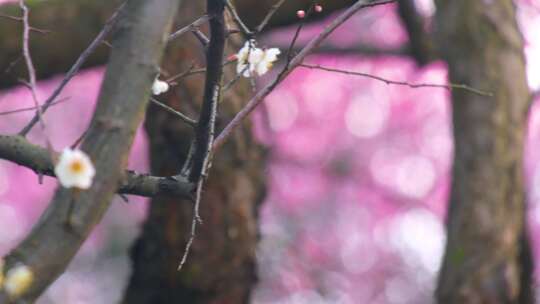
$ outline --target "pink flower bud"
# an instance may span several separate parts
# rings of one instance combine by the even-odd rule
[[[314,8],[314,10],[318,13],[322,12],[323,8],[321,5],[317,4],[316,4]]]
[[[298,10],[296,13],[298,18],[299,18],[301,19],[305,17],[305,11],[303,10]]]

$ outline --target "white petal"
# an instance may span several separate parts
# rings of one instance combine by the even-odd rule
[[[263,61],[264,62],[259,63],[256,68],[256,71],[259,76],[261,76],[267,73],[269,69],[270,66],[271,68],[271,65],[270,65]]]
[[[162,93],[167,92],[169,88],[169,84],[166,82],[156,79],[153,84],[152,89],[153,95],[158,95]]]
[[[271,62],[272,62],[276,61],[279,54],[281,54],[281,51],[277,48],[270,48],[265,51],[265,60]]]
[[[69,188],[74,187],[82,189],[87,189],[91,186],[93,178],[95,174],[95,169],[89,157],[83,152],[79,150],[73,150],[66,148],[61,154],[58,162],[55,167],[55,173],[60,184],[64,187]],[[79,169],[74,171],[72,166],[77,162]]]
[[[249,57],[248,62],[251,64],[257,64],[261,62],[261,60],[263,60],[265,54],[263,53],[265,52],[258,48],[254,48],[256,49],[252,49],[249,55]]]

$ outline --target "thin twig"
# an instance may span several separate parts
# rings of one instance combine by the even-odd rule
[[[159,106],[169,112],[177,116],[178,117],[187,124],[192,127],[195,127],[197,123],[195,120],[180,112],[152,97],[150,99],[152,103],[153,103]]]
[[[175,39],[188,32],[192,31],[192,29],[200,26],[209,20],[209,16],[207,15],[203,15],[193,22],[186,26],[178,30],[170,35],[169,36],[167,41],[170,42]]]
[[[0,12],[0,17],[6,19],[19,22],[23,20],[23,18],[14,16],[8,15],[1,13]]]
[[[9,63],[6,68],[2,73],[5,74],[9,73],[22,58],[23,60],[23,56],[21,55],[14,60]]]
[[[181,270],[186,260],[195,237],[196,227],[201,221],[199,214],[199,208],[201,197],[203,184],[211,164],[212,151],[217,113],[217,107],[219,102],[221,91],[221,80],[223,72],[223,60],[226,36],[224,15],[225,5],[224,0],[207,0],[207,13],[214,17],[209,20],[210,28],[210,40],[206,54],[207,67],[202,107],[195,130],[194,148],[193,152],[188,180],[192,183],[197,185],[196,200],[193,211],[193,216],[191,234],[182,258],[177,270]]]
[[[469,86],[464,84],[442,84],[420,83],[412,83],[404,81],[399,81],[387,79],[379,76],[366,73],[333,68],[331,68],[319,65],[302,64],[298,65],[305,68],[314,69],[325,71],[349,75],[365,77],[383,82],[389,85],[396,85],[407,86],[411,88],[419,88],[426,87],[443,88],[449,90],[456,89],[460,89],[471,92],[478,95],[492,97],[493,93],[480,90]]]
[[[0,13],[0,18],[2,18],[14,21],[20,22],[24,20],[24,18],[22,17],[17,17],[4,14]],[[29,30],[32,31],[34,31],[41,34],[47,34],[51,32],[50,30],[46,30],[40,29],[30,26],[29,25]]]
[[[202,68],[196,69],[194,68],[195,66],[193,63],[186,71],[182,72],[171,77],[167,79],[166,78],[166,82],[171,83],[182,78],[197,74],[203,74],[206,72],[206,68]]]
[[[202,223],[202,221],[199,214],[199,210],[202,193],[202,189],[204,181],[202,178],[197,185],[196,194],[196,198],[194,208],[194,215],[192,219],[191,225],[190,234],[188,241],[186,244],[183,255],[176,271],[181,271],[187,260],[191,247],[196,236],[196,230],[199,223]]]
[[[36,74],[29,48],[30,29],[29,20],[29,9],[25,4],[24,0],[19,0],[19,5],[23,12],[22,23],[23,21],[23,54],[27,68],[28,73],[29,83],[31,93],[34,104],[36,109],[37,117],[43,129],[45,129],[45,124],[43,120],[43,112],[42,108],[39,104],[37,95],[36,82]]]
[[[293,69],[300,65],[307,55],[309,54],[337,28],[356,13],[360,10],[367,8],[396,2],[398,0],[385,0],[372,2],[368,2],[364,0],[359,0],[353,5],[333,20],[320,34],[315,37],[291,60],[271,83],[266,86],[250,99],[244,108],[239,112],[234,117],[218,136],[214,142],[214,149],[219,148],[237,127],[241,125],[243,121],[264,99],[268,95],[273,91],[273,89],[285,79],[287,75],[291,73]]]
[[[311,5],[306,13],[305,18],[301,19],[299,24],[296,30],[292,40],[287,50],[286,57],[286,66],[288,66],[292,58],[293,54],[293,50],[295,46],[296,42],[299,37],[301,31],[306,21],[309,17],[311,14],[313,10],[313,5]]]
[[[43,106],[42,113],[46,112],[51,104],[59,95],[72,78],[76,75],[81,67],[93,51],[102,43],[105,38],[112,30],[118,18],[120,12],[127,2],[124,2],[115,12],[106,23],[101,31],[94,39],[88,47],[79,57],[64,77],[62,81],[59,85],[44,103]],[[25,137],[37,122],[41,113],[38,112],[31,120],[18,134]]]
[[[202,32],[196,27],[193,27],[191,31],[201,44],[205,50],[207,47],[209,42],[209,38]]]
[[[274,4],[270,9],[267,14],[262,21],[256,28],[256,33],[258,33],[262,32],[271,19],[272,17],[282,5],[286,0],[280,0]]]
[[[1,112],[0,111],[0,116],[8,115],[13,114],[30,111],[35,110],[36,110],[36,108],[35,106],[33,107],[22,108],[18,109],[12,110]],[[68,98],[66,97],[52,103],[51,106],[61,103],[67,100]]]
[[[235,8],[230,1],[231,0],[226,0],[225,4],[228,10],[236,24],[238,25],[240,29],[248,39],[252,37],[253,37],[254,34],[241,19]]]
[[[223,93],[228,91],[242,76],[243,70],[242,73],[239,73],[234,76],[235,77],[223,86],[222,91]],[[248,68],[247,65],[245,69]]]
[[[203,68],[195,69],[195,64],[192,64],[187,70],[171,77],[167,79],[166,78],[166,82],[171,83],[179,79],[193,75],[206,73],[206,68]],[[235,59],[231,60],[228,60],[222,63],[223,67],[235,62],[237,60]]]

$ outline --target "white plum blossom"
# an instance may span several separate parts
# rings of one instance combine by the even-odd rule
[[[4,286],[3,286],[6,293],[13,299],[17,298],[25,292],[32,283],[34,278],[34,274],[29,267],[23,264],[18,264],[7,271]]]
[[[255,47],[255,41],[251,40],[246,42],[244,46],[240,49],[236,56],[238,61],[237,64],[237,73],[245,77],[251,77],[255,73],[260,76],[261,76],[268,72],[271,68],[281,52],[278,48],[262,49]]]
[[[95,174],[95,169],[89,157],[82,150],[73,150],[69,148],[65,148],[61,154],[58,162],[55,167],[55,173],[60,183],[64,187],[69,188],[73,187],[81,189],[87,189],[91,186],[93,178]]]
[[[156,78],[152,86],[152,91],[153,95],[159,95],[168,91],[169,87],[169,85],[167,82],[163,81],[160,80]]]

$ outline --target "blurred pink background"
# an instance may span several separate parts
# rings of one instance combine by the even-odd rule
[[[257,304],[350,303],[432,303],[432,295],[445,241],[443,220],[446,210],[452,154],[452,142],[449,91],[438,88],[410,88],[385,84],[374,80],[299,68],[265,102],[265,111],[256,111],[254,132],[260,142],[272,148],[267,173],[270,192],[261,211],[261,240],[258,252],[260,282],[254,292],[252,302]],[[146,199],[131,197],[127,204],[118,198],[69,268],[41,299],[38,303],[114,303],[120,299],[130,271],[127,250],[138,233],[146,208]],[[11,229],[0,229],[0,255],[4,255],[22,239],[45,208],[57,183],[48,177],[40,186],[35,172],[0,160],[0,224]],[[45,116],[47,134],[56,150],[72,144],[86,128],[97,96],[103,68],[84,70],[71,81],[61,96],[68,100],[51,108]],[[399,57],[365,58],[361,56],[313,55],[306,62],[372,74],[395,80],[442,84],[446,82],[446,66],[438,61],[419,70],[411,59]],[[386,47],[398,47],[408,40],[395,11],[395,7],[391,5],[363,11],[338,30],[330,39],[334,45],[350,46],[363,41]],[[530,228],[534,239],[535,254],[539,258],[540,216],[540,110],[535,103],[530,115],[525,164],[528,187]],[[517,1],[520,23],[526,42],[528,80],[532,91],[540,91],[540,3],[536,0]],[[29,92],[24,86],[0,92],[0,112],[33,106]],[[147,139],[140,129],[130,159],[130,169],[148,171]],[[26,112],[0,118],[0,133],[7,134],[19,131],[34,113]],[[291,41],[291,28],[270,33],[263,42],[268,46]],[[39,98],[44,100],[57,85],[62,75],[39,83]],[[320,30],[328,20],[306,27],[299,41],[306,41]],[[435,8],[429,0],[418,1],[427,19],[432,17]],[[29,137],[32,142],[43,144],[44,133],[37,126]],[[259,79],[263,84],[272,76]]]

